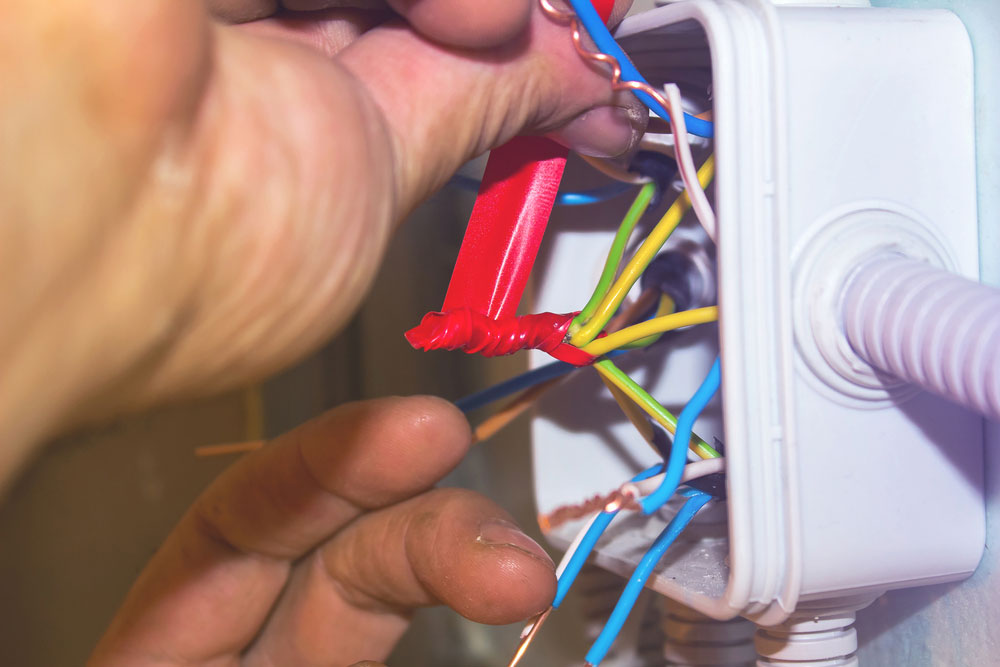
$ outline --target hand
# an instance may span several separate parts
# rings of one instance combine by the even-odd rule
[[[0,327],[0,416],[6,448],[0,462],[0,478],[28,456],[32,443],[72,424],[179,396],[212,392],[270,373],[311,351],[341,326],[366,292],[394,224],[471,157],[520,133],[561,130],[562,139],[590,153],[621,153],[634,144],[646,119],[631,96],[611,95],[606,74],[589,67],[575,54],[567,28],[545,19],[533,1],[391,0],[396,12],[335,9],[281,15],[241,25],[223,25],[210,15],[244,19],[271,15],[276,0],[271,0],[169,0],[116,3],[11,1],[0,30],[0,145],[6,158],[0,165],[0,321],[16,325]],[[285,0],[285,6],[311,10],[331,1]]]
[[[553,565],[542,549],[514,527],[507,514],[487,499],[464,490],[428,490],[464,456],[471,440],[468,424],[453,405],[432,397],[411,397],[347,404],[301,427],[236,463],[203,493],[146,568],[91,659],[90,666],[251,665],[348,665],[360,660],[383,660],[405,629],[413,608],[445,603],[467,618],[484,623],[512,623],[542,611],[556,591]]]

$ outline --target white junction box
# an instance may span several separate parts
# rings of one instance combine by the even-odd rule
[[[967,32],[955,15],[942,11],[774,6],[764,0],[688,0],[627,19],[615,36],[651,83],[677,82],[692,110],[712,106],[717,173],[712,192],[719,228],[717,254],[720,324],[686,330],[646,352],[633,352],[619,364],[676,415],[722,349],[722,400],[713,402],[694,428],[704,439],[722,441],[727,461],[727,500],[700,515],[660,564],[650,587],[718,620],[742,614],[764,626],[780,623],[803,602],[869,600],[889,589],[964,578],[976,568],[984,546],[983,419],[946,401],[869,374],[852,381],[825,329],[836,321],[830,281],[876,250],[899,247],[967,277],[978,279],[972,57]],[[593,373],[581,373],[542,402],[532,425],[536,495],[540,513],[613,489],[658,458],[633,430]],[[616,221],[607,207],[558,213],[538,262],[534,311],[569,312],[585,303],[608,250]],[[595,551],[596,563],[627,576],[676,508],[673,504],[657,518],[621,513]],[[549,539],[564,547],[579,527],[577,522],[553,530]],[[698,240],[701,233],[692,218],[677,234]]]

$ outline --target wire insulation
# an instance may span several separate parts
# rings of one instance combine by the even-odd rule
[[[605,376],[634,401],[656,421],[670,433],[675,433],[678,421],[676,417],[665,408],[609,359],[604,359],[593,365],[598,372]],[[691,435],[692,444],[691,449],[702,458],[719,458],[719,453],[706,442],[696,435]]]
[[[695,490],[682,507],[656,539],[640,561],[604,627],[586,655],[586,660],[589,665],[596,667],[603,661],[621,630],[638,597],[659,561],[700,509],[711,500],[711,496]]]
[[[670,457],[663,480],[658,488],[640,502],[644,513],[648,515],[656,511],[671,498],[676,491],[682,475],[682,468],[674,463],[684,456],[692,436],[692,428],[696,420],[710,400],[715,396],[721,383],[721,363],[717,357],[706,377],[682,411],[677,421],[675,435]]]
[[[616,60],[621,69],[622,81],[639,82],[650,85],[628,58],[611,34],[603,21],[589,0],[569,0],[585,30],[600,50]],[[704,137],[711,137],[713,133],[713,123],[685,114],[684,118],[693,134]],[[671,114],[655,98],[640,90],[635,90],[636,96],[655,113],[664,119],[671,118]]]
[[[548,534],[563,524],[586,517],[591,518],[578,533],[567,549],[557,571],[557,578],[565,566],[571,552],[575,550],[596,514],[602,511],[608,511],[609,506],[616,507],[620,510],[638,510],[638,498],[652,492],[658,487],[663,477],[663,472],[647,479],[637,482],[626,482],[607,493],[595,495],[578,503],[562,505],[547,513],[538,515],[538,523],[544,534]],[[708,476],[724,473],[726,465],[725,457],[700,460],[686,464],[680,483],[694,483]]]
[[[690,206],[690,199],[685,192],[680,194],[633,256],[603,299],[597,309],[594,316],[570,338],[570,344],[582,347],[594,340],[620,306],[626,296],[681,221]],[[699,180],[702,185],[707,185],[714,175],[714,162],[710,158],[698,172]]]
[[[562,603],[584,564],[601,536],[617,514],[617,511],[611,512],[604,511],[598,514],[589,522],[578,541],[575,549],[571,552],[567,551],[568,560],[560,572],[557,567],[558,578],[556,595],[552,604],[552,608],[558,608]],[[660,473],[663,469],[662,464],[658,464],[641,472],[632,478],[632,482],[638,482]]]
[[[636,225],[647,209],[656,192],[656,186],[650,182],[642,187],[623,219],[614,238],[603,269],[594,292],[590,299],[578,315],[574,319],[570,326],[570,332],[574,333],[582,324],[589,320],[611,286],[618,272],[627,243]]]
[[[713,306],[688,310],[659,317],[627,327],[619,331],[598,339],[580,348],[589,354],[596,357],[625,346],[648,337],[689,326],[717,321],[718,317],[718,306]]]
[[[676,312],[676,303],[672,297],[666,293],[660,292],[656,311],[653,318],[660,318],[672,314]],[[647,347],[659,341],[662,337],[664,333],[658,333],[631,342],[621,346],[620,349],[633,349]],[[657,288],[652,288],[655,292],[659,292]]]
[[[615,181],[605,186],[576,192],[561,192],[556,196],[555,205],[562,206],[575,206],[590,205],[608,201],[632,190],[634,184]],[[478,192],[481,185],[481,180],[461,174],[456,174],[450,179],[449,184],[460,189],[472,192]]]

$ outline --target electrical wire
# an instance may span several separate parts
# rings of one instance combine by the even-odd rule
[[[665,293],[660,293],[657,308],[654,314],[654,319],[666,316],[676,312],[676,304],[673,298]],[[631,342],[621,346],[619,349],[633,349],[647,347],[659,341],[664,333],[657,333]],[[660,290],[653,288],[657,293]]]
[[[570,344],[578,347],[582,347],[594,340],[620,306],[627,294],[679,224],[691,203],[686,191],[680,194],[638,249],[602,300],[593,317],[570,337]],[[697,173],[701,184],[706,185],[710,182],[714,174],[714,161],[710,157]]]
[[[579,158],[601,173],[617,181],[634,185],[642,185],[654,181],[651,177],[637,172],[629,171],[612,159],[604,158],[599,158],[578,154]]]
[[[713,242],[717,240],[717,225],[714,212],[708,200],[705,189],[708,184],[701,184],[699,171],[695,164],[686,134],[685,122],[683,116],[678,116],[679,120],[671,126],[675,137],[675,155],[679,173],[691,202],[695,215],[706,232]],[[673,84],[665,84],[664,89],[666,99],[672,111],[681,108],[681,98],[679,88]],[[713,156],[709,156],[708,162],[713,162]]]
[[[591,667],[597,667],[604,659],[621,630],[637,599],[654,569],[665,553],[702,507],[712,499],[710,495],[697,491],[693,491],[683,506],[656,539],[638,564],[604,627],[586,655],[586,664]]]
[[[619,196],[633,189],[633,184],[616,181],[607,185],[592,189],[576,192],[560,192],[555,199],[555,205],[566,206],[577,206],[601,203]],[[456,174],[450,179],[449,184],[455,187],[472,192],[478,192],[482,182],[475,178],[460,174]]]
[[[560,377],[579,369],[580,367],[561,361],[554,361],[463,397],[455,401],[455,405],[464,413],[468,413],[524,390],[552,379]],[[625,353],[625,351],[608,353],[607,357],[615,357]]]
[[[656,511],[672,497],[681,481],[682,469],[674,462],[684,456],[692,436],[692,428],[697,418],[717,392],[721,383],[721,360],[717,357],[705,378],[677,419],[674,440],[664,477],[658,488],[640,501],[644,513],[648,515]]]
[[[663,93],[649,85],[633,67],[604,26],[602,21],[588,0],[570,0],[577,13],[568,13],[556,9],[549,0],[538,0],[543,12],[554,20],[570,22],[573,45],[582,58],[609,66],[611,70],[611,90],[630,90],[644,100],[648,98],[656,103],[655,112],[666,111],[661,117],[670,119],[671,130],[675,137],[676,155],[682,180],[691,197],[695,212],[710,237],[715,241],[715,218],[705,192],[697,187],[696,171],[688,137],[687,124],[689,119],[693,127],[712,128],[711,123],[684,113],[679,88],[674,84],[665,84]],[[590,51],[583,43],[580,26],[584,19],[581,13],[587,17],[585,26],[600,33],[601,40],[599,48],[617,53],[617,57],[601,52]],[[626,62],[630,76],[623,77],[622,61]]]
[[[656,187],[652,182],[642,187],[624,217],[615,235],[604,266],[596,287],[590,299],[578,315],[573,319],[569,330],[571,334],[590,318],[610,288],[617,274],[628,241],[636,225],[647,209],[656,192]]]
[[[639,317],[653,306],[657,301],[657,296],[663,294],[658,287],[650,287],[642,291],[638,298],[626,305],[612,318],[607,327],[607,332],[614,332],[619,330],[632,323],[639,321]]]
[[[594,365],[595,369],[613,383],[634,401],[658,423],[671,433],[676,433],[678,419],[621,370],[609,359],[603,359]],[[691,442],[691,449],[702,458],[716,458],[721,455],[706,442],[696,435],[692,434],[690,438]],[[681,452],[688,449],[684,447]],[[672,447],[671,454],[675,451]]]
[[[543,533],[548,534],[563,524],[586,517],[591,518],[578,533],[567,549],[557,571],[557,578],[561,573],[571,553],[578,547],[580,541],[597,513],[616,507],[620,510],[637,510],[639,498],[652,492],[658,487],[663,477],[663,473],[654,476],[638,482],[626,482],[607,493],[595,495],[581,502],[559,506],[553,510],[538,517],[538,523]],[[681,484],[693,482],[708,476],[724,473],[726,466],[725,457],[711,459],[699,460],[687,464],[684,468],[681,480]]]
[[[589,522],[574,541],[576,545],[572,552],[568,550],[564,556],[565,566],[561,562],[557,570],[557,591],[552,604],[552,608],[558,608],[562,603],[584,564],[601,536],[617,514],[618,510],[604,511],[599,513]],[[637,474],[629,481],[638,482],[658,474],[663,470],[663,464],[657,464]]]
[[[687,310],[658,317],[627,327],[619,331],[597,339],[581,348],[585,352],[594,356],[600,356],[629,344],[657,334],[689,326],[717,321],[718,317],[718,306],[713,306]]]
[[[608,56],[616,61],[621,71],[621,77],[624,82],[631,82],[644,84],[649,87],[648,83],[631,62],[618,44],[589,0],[569,0],[580,22],[597,47]],[[655,113],[664,119],[673,117],[659,100],[642,89],[634,90],[636,96]],[[691,133],[704,137],[711,137],[713,133],[713,123],[685,114],[684,119],[690,127]]]
[[[535,385],[525,390],[499,411],[491,415],[476,426],[473,432],[473,443],[482,442],[490,438],[507,426],[530,407],[546,392],[557,384],[561,378],[557,377]]]
[[[540,614],[533,619],[524,627],[522,631],[519,645],[514,655],[506,667],[516,667],[520,662],[534,638],[537,634],[545,621],[554,609],[550,606]]]
[[[726,468],[726,457],[718,457],[690,462],[685,466],[681,479],[681,484],[703,477],[724,472]],[[633,494],[638,498],[649,495],[655,491],[663,481],[665,473],[661,473],[637,482],[629,482],[621,486],[618,490],[623,494]]]
[[[468,413],[523,390],[570,373],[580,367],[564,362],[554,361],[459,399],[454,404],[463,412]],[[635,320],[652,305],[652,300],[660,290],[652,288],[643,292],[638,299],[622,309],[608,325],[609,331],[616,331],[627,323]],[[626,350],[609,352],[606,357],[613,358],[624,354]]]
[[[603,375],[599,376],[624,414],[642,438],[659,455],[659,451],[655,444],[656,430],[652,423],[638,405],[616,385]]]

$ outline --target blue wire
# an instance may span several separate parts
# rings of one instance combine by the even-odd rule
[[[576,206],[596,204],[612,199],[633,189],[635,185],[630,183],[618,182],[613,182],[607,185],[592,189],[576,192],[560,192],[555,199],[555,204],[562,206]],[[456,173],[450,180],[450,185],[472,192],[478,192],[481,184],[480,180]]]
[[[617,514],[617,512],[601,512],[591,525],[571,557],[569,562],[557,582],[557,591],[552,605],[554,609],[559,607],[565,598],[588,557],[599,539]],[[638,482],[658,474],[663,468],[663,464],[659,463],[635,475],[631,481]]]
[[[570,373],[580,367],[561,361],[555,361],[459,399],[454,404],[465,413],[473,411],[491,403],[551,379]],[[606,358],[612,358],[628,352],[624,350],[616,350],[605,355]]]
[[[720,359],[717,357],[703,382],[678,416],[674,438],[664,479],[658,488],[640,501],[643,512],[648,515],[656,511],[673,496],[681,479],[694,423],[707,404],[717,392],[721,382]]]
[[[623,80],[648,83],[626,56],[624,52],[615,40],[589,0],[569,0],[584,28],[601,51],[613,57],[621,68]],[[712,137],[714,128],[712,123],[685,113],[684,115],[688,132],[701,137]],[[634,91],[637,97],[662,119],[669,119],[669,113],[652,97],[642,91]]]
[[[635,187],[632,183],[617,182],[613,182],[609,184],[598,188],[577,192],[562,192],[558,194],[555,201],[556,205],[569,206],[589,205],[603,202],[618,196],[631,190]]]
[[[604,659],[621,630],[645,584],[664,554],[701,508],[711,499],[710,495],[695,491],[658,537],[640,561],[604,627],[586,655],[586,662],[595,667]]]

